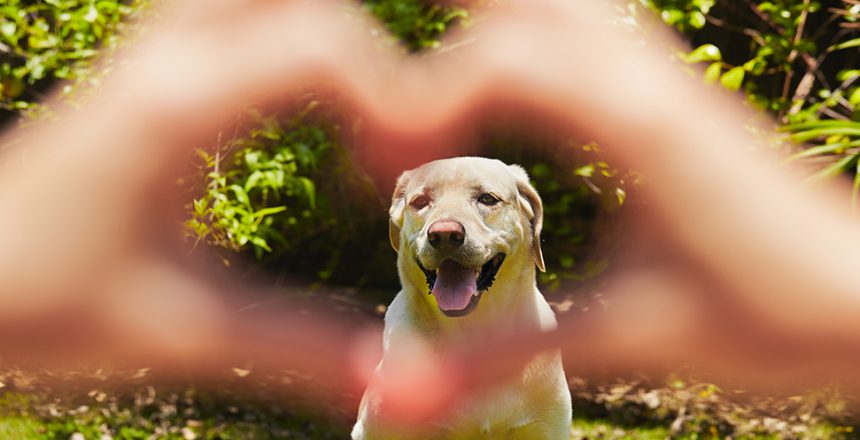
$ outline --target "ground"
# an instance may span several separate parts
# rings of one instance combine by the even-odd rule
[[[263,377],[248,366],[226,371],[217,389],[201,386],[191,377],[165,383],[156,372],[146,368],[118,371],[103,369],[64,372],[31,370],[6,365],[0,368],[0,439],[42,440],[177,439],[346,439],[353,420],[359,395],[343,395],[340,404],[315,405],[314,398],[292,392],[302,379],[289,373]],[[689,439],[712,438],[860,438],[855,432],[856,421],[851,410],[858,404],[833,389],[812,391],[803,395],[784,398],[750,397],[739,391],[726,391],[713,384],[688,379],[682,380],[680,375],[667,381],[630,377],[594,382],[570,377],[574,400],[574,420],[571,431],[572,439]],[[375,297],[349,289],[316,289],[312,295],[325,297],[344,313],[362,314],[369,319],[379,319],[384,306],[359,302],[356,298]]]

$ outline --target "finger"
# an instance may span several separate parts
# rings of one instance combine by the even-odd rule
[[[624,285],[618,284],[615,293],[624,292],[627,296],[615,299],[606,309],[575,316],[567,316],[558,331],[542,332],[499,324],[491,333],[493,338],[467,342],[453,341],[452,345],[461,347],[457,355],[439,359],[429,350],[417,349],[401,362],[385,366],[386,379],[375,385],[387,412],[384,417],[392,423],[417,422],[444,418],[454,412],[462,402],[501,383],[517,379],[529,363],[536,361],[536,357],[561,348],[565,351],[566,374],[591,377],[618,372],[636,371],[659,372],[682,365],[691,348],[701,341],[696,338],[696,314],[692,310],[698,304],[690,304],[688,283],[679,276],[656,272],[643,272],[628,277]]]
[[[405,126],[414,133],[408,138],[401,133],[401,146],[421,145],[410,151],[425,160],[451,154],[451,145],[468,144],[475,139],[482,122],[514,113],[519,124],[534,123],[532,129],[553,131],[586,138],[594,133],[589,130],[591,122],[606,126],[607,119],[598,119],[617,108],[593,113],[596,107],[617,106],[618,102],[604,98],[615,93],[619,85],[631,84],[629,80],[614,76],[625,74],[614,61],[629,55],[640,58],[641,49],[613,27],[608,14],[599,4],[574,5],[552,1],[495,5],[466,30],[452,34],[451,39],[459,44],[428,57],[408,60],[399,74],[400,83],[405,85],[397,90],[398,99],[385,114],[389,125],[403,131]],[[601,41],[588,45],[575,43],[592,34],[602,34]],[[634,101],[641,92],[629,95]]]
[[[216,287],[196,273],[185,270],[171,261],[154,258],[139,258],[112,269],[101,287],[102,295],[51,315],[44,313],[19,321],[0,323],[0,350],[8,361],[26,360],[30,365],[63,369],[72,366],[107,364],[115,368],[153,368],[161,379],[192,376],[198,381],[216,383],[235,367],[249,368],[259,377],[278,376],[289,370],[296,381],[286,392],[315,394],[317,404],[351,408],[356,404],[346,396],[356,396],[368,383],[349,369],[352,350],[357,335],[378,335],[380,330],[366,320],[357,320],[351,316],[334,316],[313,301],[276,303],[268,299],[264,307],[236,309],[226,302],[224,289],[229,289],[248,303],[261,299],[255,292],[227,284]]]
[[[683,305],[689,301],[679,301],[686,284],[665,274],[655,273],[630,276],[626,285],[618,285],[619,290],[629,294],[629,287],[635,287],[637,294],[614,302],[609,308],[574,317],[569,315],[558,331],[545,332],[499,323],[479,341],[449,341],[456,354],[440,359],[417,339],[409,345],[414,351],[392,360],[386,359],[381,368],[384,372],[372,386],[384,410],[381,414],[389,424],[409,424],[444,418],[455,412],[461,403],[501,383],[517,380],[529,363],[536,361],[538,356],[552,353],[562,347],[568,355],[566,369],[568,374],[592,376],[608,371],[662,370],[679,361],[678,354],[685,353],[695,340],[690,331],[695,329],[690,320],[695,318]]]
[[[132,102],[132,107],[174,138],[184,140],[215,130],[247,104],[264,104],[291,92],[314,90],[332,90],[343,94],[346,101],[358,101],[359,107],[371,106],[385,95],[383,86],[388,78],[382,75],[398,58],[389,47],[377,43],[370,34],[367,14],[355,6],[341,2],[276,1],[256,2],[231,19],[229,26],[201,25],[189,32],[155,34],[127,54],[123,72],[109,88],[113,99]]]
[[[399,335],[405,339],[410,339],[406,350],[386,358],[378,367],[378,372],[368,386],[368,394],[369,404],[380,407],[378,413],[381,422],[390,428],[406,432],[411,427],[446,419],[457,408],[460,398],[469,391],[464,388],[463,373],[437,357],[430,345],[421,338]]]
[[[187,271],[173,261],[141,259],[109,277],[99,314],[109,319],[105,324],[106,328],[115,329],[117,359],[142,359],[151,364],[179,368],[184,366],[203,374],[246,363],[252,363],[258,371],[273,372],[291,369],[333,384],[354,386],[356,378],[346,373],[344,367],[356,335],[376,331],[367,321],[353,316],[336,316],[312,299],[301,301],[265,299],[253,290],[223,281],[211,274],[208,282],[206,273]],[[225,302],[228,292],[241,300],[241,308]],[[258,302],[266,306],[250,307]]]

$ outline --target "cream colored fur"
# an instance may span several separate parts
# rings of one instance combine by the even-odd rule
[[[505,322],[526,329],[550,329],[556,326],[554,314],[535,284],[536,267],[544,270],[539,238],[543,215],[541,201],[529,183],[527,174],[521,167],[483,158],[468,157],[434,161],[403,174],[398,180],[390,211],[391,242],[398,252],[398,267],[402,288],[386,312],[382,359],[376,371],[380,373],[387,357],[408,351],[416,336],[443,354],[446,347],[439,347],[437,341],[458,337],[481,338],[495,324]],[[443,422],[414,427],[417,433],[399,434],[378,422],[380,398],[371,388],[367,390],[362,400],[357,421],[352,432],[353,440],[426,439],[502,439],[557,440],[570,438],[571,400],[559,353],[552,352],[536,357],[519,375],[468,400],[454,410],[454,415]],[[415,261],[417,257],[427,269],[434,270],[442,258],[428,242],[428,227],[437,220],[455,220],[464,226],[466,237],[458,258],[471,267],[479,267],[501,251],[506,255],[493,284],[482,296],[476,308],[465,317],[448,317],[439,310],[433,295],[429,295],[424,274]],[[488,192],[501,201],[492,207],[482,204],[477,199]],[[432,201],[422,209],[414,198],[424,195]]]

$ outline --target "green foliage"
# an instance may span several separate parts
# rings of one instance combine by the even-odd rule
[[[370,250],[367,245],[367,236],[384,239],[385,207],[373,184],[354,162],[350,153],[340,140],[340,129],[325,112],[332,107],[312,100],[301,112],[283,120],[276,115],[264,115],[254,110],[245,115],[247,132],[222,142],[214,149],[198,149],[197,174],[188,179],[193,201],[186,206],[190,217],[186,224],[187,235],[196,243],[203,242],[227,251],[220,253],[227,264],[244,253],[254,254],[256,265],[281,273],[285,267],[326,280],[337,274],[340,282],[359,283],[378,260],[366,254],[378,253],[377,249]],[[383,279],[392,280],[392,274],[382,269]],[[366,255],[355,255],[358,249]],[[359,264],[350,261],[357,257]],[[391,256],[388,248],[385,257]]]
[[[689,31],[700,29],[706,25],[706,16],[714,5],[715,0],[640,0],[641,3],[659,13],[662,20],[668,24],[674,26],[682,31]]]
[[[321,124],[305,123],[306,112],[282,124],[276,117],[253,114],[254,126],[245,137],[232,139],[213,153],[197,149],[206,171],[206,193],[191,203],[191,218],[187,223],[188,230],[199,240],[237,251],[250,246],[259,259],[266,252],[272,252],[272,244],[276,243],[279,247],[288,247],[330,217],[331,213],[318,209],[316,186],[309,176],[318,170],[320,164],[331,156],[332,141],[330,132]]]
[[[639,438],[635,436],[641,428],[646,434],[663,435],[656,438],[700,439],[705,438],[782,439],[847,439],[856,437],[855,428],[848,418],[848,400],[835,389],[823,389],[789,397],[760,397],[747,395],[741,391],[729,391],[707,382],[674,378],[658,385],[645,380],[617,380],[599,383],[587,383],[574,377],[572,386],[575,420],[573,426],[587,432],[599,431],[607,425],[615,428],[602,438]],[[621,435],[615,433],[620,427]]]
[[[783,130],[791,132],[790,138],[797,142],[817,141],[816,145],[803,149],[787,158],[786,163],[802,160],[816,160],[822,164],[819,169],[809,176],[806,180],[813,181],[831,178],[842,175],[853,175],[851,206],[856,210],[860,199],[860,122],[845,120],[831,120],[825,119],[786,125]]]
[[[109,438],[120,440],[141,440],[162,439],[167,440],[202,439],[216,440],[341,439],[348,436],[346,423],[338,423],[333,414],[315,413],[295,408],[309,408],[314,403],[294,398],[285,398],[290,388],[286,383],[297,379],[285,373],[282,377],[264,379],[225,373],[217,389],[199,390],[190,385],[181,388],[151,385],[148,369],[117,372],[74,373],[55,371],[37,374],[1,367],[0,376],[8,386],[0,389],[0,438],[20,440],[70,440],[76,433],[89,440]],[[105,385],[108,378],[112,384],[119,380],[123,385],[119,390]]]
[[[483,138],[478,149],[466,154],[496,158],[507,163],[519,164],[527,170],[533,185],[541,196],[544,215],[540,241],[547,270],[538,274],[538,282],[547,294],[561,287],[582,287],[584,283],[592,282],[609,267],[611,255],[623,241],[625,228],[619,213],[639,181],[637,173],[614,167],[609,163],[600,147],[594,143],[583,143],[548,133],[536,133],[522,130],[518,125],[502,123]]]
[[[439,37],[453,25],[459,21],[467,20],[469,16],[467,10],[457,7],[447,7],[427,2],[411,0],[363,0],[365,7],[382,21],[392,34],[405,43],[410,50],[414,51],[431,48],[438,48],[440,44]]]
[[[684,57],[685,61],[719,63],[721,69],[708,70],[712,78],[717,70],[722,71],[722,83],[735,91],[743,85],[749,99],[761,107],[777,114],[782,120],[795,122],[820,117],[823,110],[822,105],[839,114],[850,117],[856,104],[849,108],[833,99],[825,102],[834,92],[850,95],[856,88],[845,82],[857,60],[857,55],[844,52],[859,45],[860,8],[850,2],[844,2],[841,7],[823,7],[819,1],[781,0],[770,2],[702,2],[695,0],[641,1],[659,12],[666,23],[675,24],[684,11],[704,15],[706,19],[702,26],[679,26],[691,40],[702,45]],[[699,57],[704,49],[714,56]]]
[[[860,136],[856,131],[860,116],[860,50],[860,5],[855,1],[834,1],[786,0],[733,2],[726,0],[714,2],[702,2],[695,0],[639,0],[644,4],[656,10],[665,21],[680,28],[697,47],[680,58],[687,63],[706,63],[705,82],[718,83],[730,90],[743,90],[751,103],[774,114],[782,125],[792,141],[808,143],[785,162],[805,161],[817,168],[810,176],[811,180],[847,175],[854,177],[854,193],[853,202],[856,206],[860,184],[857,165]],[[690,17],[701,12],[706,18],[704,26],[693,26],[690,22],[700,23],[699,19]]]
[[[618,240],[620,224],[614,213],[625,204],[628,188],[637,181],[634,173],[618,171],[607,163],[600,148],[595,144],[578,145],[572,142],[571,149],[576,151],[573,169],[559,157],[520,158],[527,166],[534,184],[544,202],[543,248],[548,271],[540,274],[539,280],[546,288],[553,289],[570,282],[577,283],[592,280],[609,266],[609,256]]]
[[[47,90],[59,80],[69,81],[63,90],[64,94],[72,93],[75,85],[86,80],[95,80],[91,77],[93,61],[104,49],[116,47],[119,41],[117,35],[124,21],[141,10],[148,0],[46,0],[42,1],[26,0],[4,0],[0,10],[0,122],[24,111],[32,111]]]
[[[301,439],[347,439],[351,417],[334,408],[320,408],[314,397],[299,398],[290,393],[304,380],[291,374],[257,375],[251,370],[224,372],[217,389],[201,390],[191,386],[181,388],[150,384],[151,370],[78,372],[56,371],[33,373],[6,367],[0,369],[0,379],[5,385],[0,391],[0,438],[22,440],[68,440],[77,432],[89,440],[108,437],[122,440],[173,439],[247,440],[292,438]],[[856,439],[856,425],[846,418],[850,402],[834,390],[828,389],[783,398],[751,397],[704,382],[675,378],[658,383],[635,379],[587,382],[571,377],[574,414],[571,439],[695,439],[710,438],[777,439]],[[311,407],[315,403],[316,413],[298,409]],[[344,402],[358,397],[343,395]],[[121,384],[119,388],[111,388],[108,384]]]

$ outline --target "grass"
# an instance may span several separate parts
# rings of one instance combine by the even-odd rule
[[[291,439],[343,439],[348,437],[349,425],[346,413],[322,408],[312,412],[308,402],[293,397],[269,383],[236,380],[215,389],[197,389],[192,385],[154,386],[142,381],[116,388],[103,387],[91,382],[77,389],[40,385],[0,388],[0,439],[40,440],[167,439],[187,440],[194,439],[248,440]]]
[[[61,392],[35,388],[28,391],[0,391],[0,439],[35,440],[178,439],[237,440],[302,439],[315,440],[348,438],[350,416],[306,412],[306,407],[283,400],[283,395],[269,389],[276,398],[267,397],[260,387],[246,385],[246,392],[236,392],[238,382],[224,389],[200,391],[190,386],[184,388],[162,389],[141,383],[139,388],[125,390],[109,396],[104,390]],[[624,414],[609,413],[607,417],[596,417],[580,413],[572,422],[571,439],[644,440],[683,439],[688,440],[727,438],[725,432],[717,431],[717,420],[699,421],[700,428],[683,427],[675,434],[670,420],[638,419],[634,424],[624,418],[629,415],[629,407]],[[736,433],[731,437],[758,440],[792,438],[815,439],[849,439],[858,438],[852,427],[831,421],[816,419],[796,433],[763,430],[746,434]]]
[[[295,439],[334,439],[347,438],[347,426],[321,426],[317,421],[299,416],[272,417],[268,415],[257,421],[236,420],[226,423],[216,418],[198,421],[182,429],[169,432],[158,432],[139,427],[135,428],[127,426],[112,434],[110,438],[119,439],[211,439],[265,440],[286,438]],[[99,439],[105,433],[102,424],[110,424],[110,419],[98,422],[78,423],[73,420],[42,420],[28,416],[14,415],[0,418],[0,438],[26,440],[69,439],[74,432],[83,433],[85,439]],[[593,439],[622,440],[663,440],[668,438],[690,440],[724,438],[714,433],[688,433],[674,436],[668,426],[629,427],[615,424],[610,421],[575,418],[572,424],[572,439],[578,440]],[[827,424],[818,424],[802,437],[814,439],[857,438],[843,427]],[[786,437],[773,434],[737,437],[756,440],[779,439]]]
[[[669,426],[651,426],[633,427],[621,425],[602,419],[596,419],[574,418],[572,425],[572,440],[594,440],[598,439],[615,440],[663,440],[667,439],[690,440],[721,439],[726,437],[715,431],[703,433],[693,433],[673,434]],[[852,439],[859,438],[852,428],[829,423],[818,423],[808,427],[808,432],[789,435],[772,433],[764,434],[741,435],[733,438],[753,440],[776,440],[789,438],[824,439]]]
[[[14,416],[0,419],[0,438],[5,439],[20,439],[24,440],[44,438],[44,424],[37,420],[23,416]]]
[[[6,366],[0,368],[0,439],[40,440],[175,439],[238,440],[301,439],[316,440],[348,438],[355,411],[356,396],[340,395],[339,401],[322,406],[318,397],[296,394],[301,384],[297,376],[226,372],[217,388],[196,386],[193,378],[166,383],[149,369],[122,371],[107,370],[31,372]],[[748,439],[858,439],[851,411],[857,404],[834,389],[815,390],[803,395],[780,398],[755,397],[722,390],[716,385],[674,378],[663,384],[637,379],[589,382],[571,377],[575,418],[571,430],[571,439],[680,439],[691,440],[725,438]]]
[[[666,427],[640,427],[634,428],[624,427],[606,420],[597,419],[593,420],[581,418],[574,418],[572,425],[572,439],[625,439],[648,440],[663,440],[670,436],[670,430]]]

